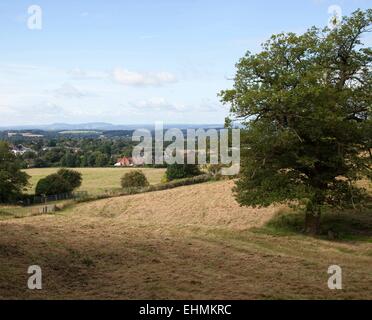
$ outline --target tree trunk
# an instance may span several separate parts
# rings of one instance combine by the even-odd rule
[[[314,235],[318,235],[320,232],[320,211],[317,213],[315,213],[311,211],[306,211],[305,220],[305,233],[307,234]]]
[[[321,212],[322,205],[324,202],[324,195],[323,191],[325,187],[322,185],[320,185],[315,192],[307,204],[306,208],[305,223],[305,233],[312,235],[320,235]]]

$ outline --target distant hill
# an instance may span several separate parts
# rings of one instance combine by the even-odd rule
[[[29,125],[7,126],[0,127],[0,131],[11,130],[34,130],[57,131],[86,130],[100,130],[104,131],[119,130],[133,130],[145,128],[146,129],[153,129],[155,125],[149,124],[125,125],[118,125],[102,122],[94,122],[92,123],[69,124],[65,123],[56,123],[48,125]],[[195,128],[223,128],[223,124],[167,124],[163,127],[168,128],[177,128],[182,129]]]

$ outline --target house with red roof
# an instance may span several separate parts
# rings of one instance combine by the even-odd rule
[[[143,158],[142,158],[123,157],[118,159],[114,166],[117,167],[129,167],[138,166],[142,166],[145,164]]]

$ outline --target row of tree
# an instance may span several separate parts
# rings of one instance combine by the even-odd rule
[[[34,167],[40,168],[45,167],[103,167],[115,164],[118,158],[124,156],[130,156],[135,143],[128,138],[112,139],[107,138],[103,139],[99,138],[87,138],[83,136],[79,138],[55,138],[51,139],[43,138],[24,138],[10,139],[9,143],[16,146],[21,145],[32,149],[34,151],[28,151],[18,157],[23,168]]]

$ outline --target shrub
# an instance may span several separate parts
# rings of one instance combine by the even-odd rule
[[[79,172],[74,170],[68,169],[61,169],[56,173],[65,179],[71,186],[74,189],[76,189],[80,187],[82,182],[82,174]]]
[[[171,181],[177,179],[181,179],[195,176],[200,175],[200,171],[198,166],[193,164],[172,164],[167,166],[166,175],[168,181]]]
[[[68,181],[67,181],[60,175],[56,173],[57,174],[52,174],[40,180],[37,184],[35,193],[37,194],[35,195],[53,195],[72,192],[73,188]]]
[[[226,165],[220,164],[209,164],[205,166],[205,168],[209,174],[213,176],[213,177],[220,178],[221,176],[221,172],[224,167],[226,167]]]
[[[149,183],[146,177],[141,170],[137,170],[126,173],[121,180],[121,184],[122,188],[126,189],[133,188],[139,188],[149,186]]]

